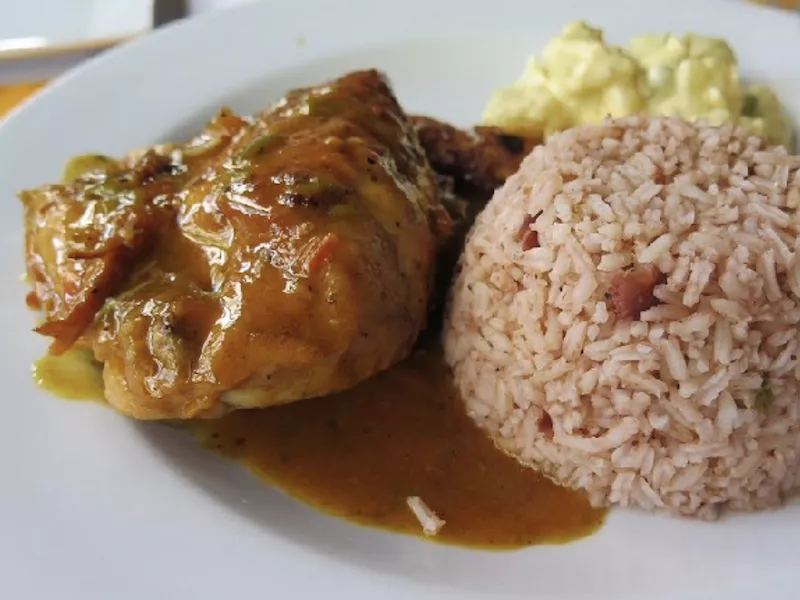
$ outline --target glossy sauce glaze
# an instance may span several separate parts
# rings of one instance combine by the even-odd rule
[[[502,549],[541,543],[562,543],[590,534],[601,525],[605,512],[591,507],[584,495],[561,487],[502,453],[465,415],[438,347],[417,351],[411,358],[349,391],[332,396],[256,411],[238,411],[218,420],[196,423],[196,432],[208,447],[247,466],[258,476],[324,512],[362,524],[422,536],[422,528],[406,505],[406,497],[418,496],[447,523],[433,540],[467,546]]]

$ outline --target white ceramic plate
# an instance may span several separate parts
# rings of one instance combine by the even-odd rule
[[[377,2],[373,0],[304,1],[250,5],[183,23],[108,53],[59,81],[12,115],[0,128],[0,262],[2,338],[0,368],[4,390],[0,413],[0,598],[104,600],[258,598],[432,599],[437,598],[611,598],[618,600],[796,599],[800,551],[800,506],[708,524],[616,510],[598,534],[571,544],[492,553],[441,546],[413,538],[360,528],[318,513],[261,484],[237,466],[217,458],[164,425],[133,423],[97,405],[62,402],[36,390],[30,378],[30,363],[46,346],[30,330],[32,319],[23,302],[20,207],[13,196],[15,189],[57,179],[63,162],[74,153],[97,151],[113,154],[194,131],[222,103],[250,111],[280,97],[289,87],[318,82],[357,67],[378,66],[389,73],[404,107],[466,125],[475,122],[491,89],[516,77],[527,54],[538,49],[568,21],[582,17],[605,28],[614,42],[645,31],[694,31],[726,37],[734,44],[746,75],[774,86],[796,120],[800,121],[800,22],[795,16],[725,2],[676,0],[661,4],[630,0],[535,2],[531,0]]]

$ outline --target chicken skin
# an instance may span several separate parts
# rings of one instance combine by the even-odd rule
[[[437,253],[453,227],[436,191],[434,177],[412,124],[401,110],[385,79],[376,71],[362,71],[316,87],[290,92],[282,101],[255,117],[241,118],[223,110],[200,135],[184,145],[157,147],[125,161],[84,159],[84,168],[73,165],[71,181],[24,192],[27,271],[44,318],[37,331],[53,338],[51,352],[62,352],[76,344],[90,348],[103,367],[106,401],[123,413],[139,419],[181,419],[218,416],[232,409],[260,407],[325,395],[348,388],[405,358],[425,324]]]

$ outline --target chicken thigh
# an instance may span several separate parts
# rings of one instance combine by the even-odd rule
[[[364,70],[314,88],[294,91],[264,113],[243,119],[223,110],[198,137],[181,146],[154,148],[129,161],[91,160],[68,182],[22,192],[26,215],[26,256],[34,296],[45,317],[37,331],[54,338],[50,351],[61,352],[77,343],[91,348],[103,368],[107,402],[122,412],[139,419],[180,419],[217,416],[235,408],[261,407],[329,394],[352,386],[406,357],[426,320],[436,254],[453,226],[436,193],[433,175],[414,130],[380,73]]]

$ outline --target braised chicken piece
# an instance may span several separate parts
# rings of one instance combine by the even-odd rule
[[[414,116],[412,121],[416,129],[422,146],[434,171],[441,175],[453,178],[458,188],[462,189],[468,186],[483,197],[489,195],[511,175],[517,171],[522,160],[537,145],[541,143],[541,139],[510,134],[496,127],[479,126],[467,131],[462,130],[428,117]]]
[[[295,91],[265,113],[244,119],[223,110],[197,138],[182,146],[156,148],[127,163],[102,159],[90,160],[69,182],[24,192],[28,273],[45,319],[37,331],[54,339],[51,352],[61,352],[77,343],[91,347],[103,367],[107,402],[123,413],[141,419],[180,419],[217,416],[235,408],[262,407],[332,393],[352,386],[406,357],[426,321],[437,250],[452,233],[452,222],[439,200],[433,175],[414,130],[380,73],[364,70],[317,87]]]

